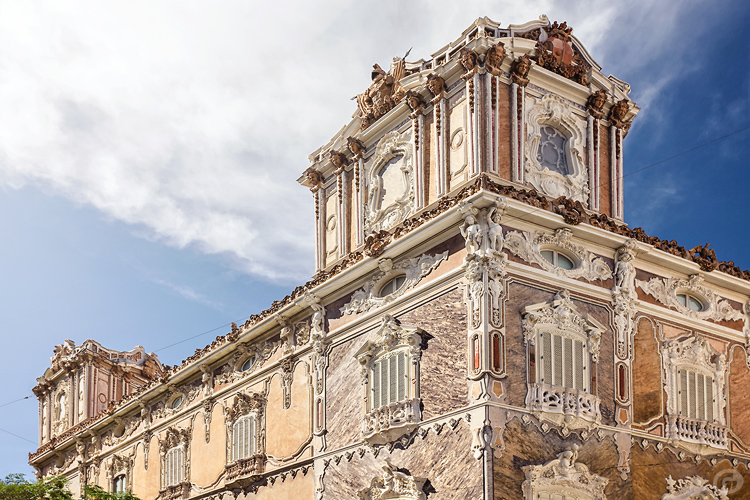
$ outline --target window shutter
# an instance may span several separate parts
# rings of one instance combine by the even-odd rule
[[[563,386],[563,366],[562,337],[556,335],[552,335],[553,339],[553,356],[554,360],[553,371],[553,385]]]
[[[573,340],[569,338],[564,338],[564,348],[563,352],[564,360],[564,385],[567,387],[574,388],[573,371],[573,366],[574,361],[573,356]]]
[[[406,380],[407,374],[405,368],[405,353],[402,352],[397,355],[398,369],[398,401],[402,401],[406,399],[405,393],[406,385]]]
[[[552,335],[549,333],[542,333],[542,347],[543,369],[541,380],[542,383],[553,384],[552,373],[552,349],[551,345]]]
[[[574,341],[575,351],[575,383],[574,388],[580,390],[587,391],[587,386],[585,376],[584,351],[584,347],[583,343],[579,341]]]
[[[392,403],[397,401],[397,367],[396,365],[397,361],[395,356],[391,356],[389,359],[389,391],[389,398],[388,402]]]

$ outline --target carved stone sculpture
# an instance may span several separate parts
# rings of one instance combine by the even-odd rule
[[[362,131],[367,128],[393,108],[405,96],[400,81],[406,73],[405,68],[405,62],[403,58],[396,60],[388,74],[377,64],[373,65],[373,69],[371,74],[372,82],[369,88],[363,93],[356,96],[360,112],[361,126]]]
[[[618,128],[625,128],[627,124],[625,120],[630,108],[629,102],[625,99],[623,99],[614,104],[610,110],[609,119],[611,125]]]
[[[347,137],[347,147],[353,156],[354,160],[358,160],[362,158],[364,154],[366,149],[364,143],[360,140],[354,137]]]
[[[501,41],[489,48],[485,56],[485,67],[488,72],[495,76],[501,76],[502,74],[501,66],[506,56],[506,52],[504,44]]]
[[[512,81],[521,87],[525,87],[529,82],[528,76],[531,68],[531,59],[526,53],[524,55],[516,59],[511,66],[511,75]]]
[[[347,157],[342,153],[331,149],[330,154],[331,161],[336,171],[340,171],[346,166],[347,162]]]
[[[692,476],[677,480],[674,480],[671,475],[666,479],[667,487],[667,493],[663,494],[660,500],[678,500],[689,499],[712,500],[728,500],[728,490],[726,486],[720,489],[709,483],[709,481],[699,476]]]
[[[478,69],[478,57],[476,53],[471,49],[467,47],[463,47],[459,54],[459,60],[461,64],[466,72],[461,77],[466,80],[470,78],[477,73]]]
[[[369,487],[361,490],[357,493],[360,500],[386,500],[390,499],[409,500],[425,500],[427,498],[423,489],[427,479],[417,477],[413,477],[400,471],[387,458],[382,468],[382,476],[373,478]]]
[[[588,113],[597,119],[602,119],[604,116],[603,107],[607,100],[607,95],[606,90],[601,89],[589,95],[588,100],[587,98],[586,106]]]
[[[531,500],[539,498],[538,493],[566,490],[571,493],[583,493],[585,497],[594,500],[606,500],[604,491],[609,479],[590,473],[586,466],[577,462],[577,447],[558,454],[557,458],[543,465],[534,465],[524,466],[522,469],[527,478],[522,485],[525,500]]]
[[[438,101],[443,98],[445,91],[445,82],[443,78],[435,73],[431,73],[427,78],[427,87],[429,91],[434,97],[432,101],[434,104]]]
[[[714,250],[710,248],[710,244],[699,245],[689,250],[688,251],[689,256],[696,262],[703,271],[708,272],[715,270],[720,266]]]
[[[635,255],[634,251],[636,246],[635,240],[630,239],[621,247],[617,250],[616,257],[616,262],[614,274],[615,280],[615,292],[625,291],[631,299],[637,299],[637,293],[635,289],[635,270],[634,263]]]
[[[406,102],[409,107],[415,114],[419,112],[423,109],[425,105],[425,101],[422,95],[415,91],[409,90],[406,94]]]
[[[474,214],[469,213],[465,218],[464,223],[460,229],[461,233],[465,239],[465,245],[467,253],[467,259],[472,258],[481,250],[482,242],[482,232],[481,227]]]
[[[591,67],[573,47],[570,42],[572,30],[564,21],[561,25],[555,22],[541,34],[537,43],[536,54],[537,63],[544,68],[554,72],[583,85],[587,85],[587,77]]]
[[[689,279],[667,278],[653,278],[647,281],[636,280],[636,285],[663,304],[693,318],[718,321],[733,320],[740,320],[743,316],[742,312],[732,307],[730,303],[716,294],[711,290],[703,285],[703,278],[698,275],[692,275]],[[678,292],[691,292],[702,299],[701,301],[703,308],[699,311],[691,309],[681,303],[677,296]]]

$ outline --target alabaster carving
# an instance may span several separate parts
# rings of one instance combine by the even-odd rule
[[[626,127],[627,123],[625,119],[630,109],[630,103],[625,99],[623,99],[614,104],[610,110],[609,118],[610,124],[618,128],[622,128]]]
[[[477,73],[478,69],[478,57],[476,53],[471,49],[467,47],[463,47],[459,54],[459,61],[463,68],[464,68],[465,72],[461,77],[466,80],[470,78]]]
[[[376,307],[380,307],[393,301],[414,287],[426,276],[439,266],[441,262],[448,258],[448,250],[439,254],[431,255],[426,254],[394,263],[389,259],[383,259],[380,263],[380,270],[372,276],[364,286],[354,292],[349,302],[340,309],[341,314],[354,314],[364,312]],[[381,286],[391,279],[401,275],[405,275],[405,281],[400,287],[388,295],[380,296],[378,292]]]
[[[634,265],[636,244],[635,240],[630,239],[622,247],[618,248],[615,256],[616,262],[614,274],[615,284],[613,291],[613,303],[615,311],[614,321],[616,350],[617,357],[624,360],[628,358],[630,349],[630,337],[633,330],[633,324],[637,309],[637,294],[635,286],[635,269]]]
[[[688,279],[670,278],[652,278],[648,281],[636,280],[636,284],[645,292],[655,298],[664,305],[676,310],[689,317],[698,319],[720,321],[736,321],[744,318],[742,311],[733,308],[727,300],[721,298],[711,290],[703,285],[703,278],[698,275],[691,275]],[[688,293],[696,297],[702,303],[703,309],[699,311],[695,311],[680,303],[677,293]]]
[[[525,54],[513,61],[511,65],[511,76],[512,82],[524,88],[529,83],[528,74],[529,74],[532,62],[530,58],[527,54]]]
[[[664,342],[662,352],[662,361],[665,377],[665,390],[667,394],[667,416],[666,437],[684,443],[691,443],[721,448],[727,448],[727,434],[725,426],[724,409],[726,405],[724,390],[727,364],[725,356],[715,351],[703,337],[698,336],[687,338],[683,340],[669,339]],[[707,414],[714,418],[689,418],[681,412],[681,399],[689,396],[680,392],[679,372],[686,370],[712,379],[709,389],[714,401],[704,402],[713,406],[705,409]],[[704,403],[699,400],[697,404],[703,407]]]
[[[502,71],[501,67],[506,55],[504,43],[498,41],[498,43],[489,48],[485,55],[485,69],[491,74],[495,76],[502,76]]]
[[[391,463],[389,459],[385,459],[385,463],[382,467],[382,475],[372,479],[369,487],[358,491],[357,495],[360,500],[426,500],[426,495],[423,489],[427,479],[412,476],[400,471]]]
[[[688,500],[692,499],[709,500],[728,500],[728,490],[726,486],[720,489],[709,483],[709,481],[701,477],[696,475],[677,480],[674,480],[670,474],[666,480],[667,488],[667,492],[661,496],[661,500]]]
[[[535,263],[547,271],[560,277],[575,278],[583,278],[589,281],[610,279],[612,275],[612,270],[602,258],[597,257],[583,246],[575,244],[571,240],[572,232],[566,228],[559,228],[553,235],[534,232],[516,231],[510,232],[505,235],[505,248],[522,259],[530,263]],[[574,261],[575,267],[571,269],[565,269],[556,266],[549,262],[543,257],[541,251],[548,250],[561,250]]]
[[[558,496],[562,498],[573,498],[583,500],[607,500],[604,491],[609,479],[592,474],[585,465],[576,462],[578,456],[577,447],[557,454],[557,458],[542,465],[532,465],[521,467],[527,479],[521,484],[525,500],[534,500],[544,497],[554,498]]]
[[[527,140],[525,144],[526,166],[527,179],[535,188],[554,198],[562,196],[585,204],[588,199],[589,188],[588,183],[588,172],[583,159],[583,150],[585,143],[585,122],[570,111],[570,105],[562,98],[551,93],[545,95],[540,99],[533,99],[529,108],[527,121],[528,127]],[[551,169],[544,163],[553,153],[557,155],[567,171],[561,172]],[[544,133],[550,129],[565,139],[561,147],[549,141]]]
[[[366,150],[366,148],[363,142],[357,138],[353,137],[347,137],[347,146],[348,150],[352,153],[354,160],[358,160],[362,158]]]
[[[588,113],[592,116],[597,119],[602,119],[604,116],[603,107],[607,100],[607,95],[606,90],[601,89],[589,95],[587,99],[586,106]]]
[[[419,362],[421,358],[423,337],[420,328],[409,326],[403,326],[393,316],[385,314],[375,334],[375,339],[367,341],[355,355],[361,366],[361,370],[364,399],[367,403],[366,412],[362,420],[362,439],[374,444],[381,444],[391,442],[412,431],[421,420],[421,414],[419,394]],[[371,388],[375,382],[370,379],[370,372],[375,362],[387,359],[400,353],[406,354],[406,369],[409,375],[403,399],[376,407],[372,402]]]
[[[142,421],[140,413],[139,413],[129,418],[123,418],[119,417],[115,418],[115,424],[113,428],[103,436],[103,444],[109,446],[113,446],[123,441],[132,435]]]
[[[413,162],[412,153],[413,147],[409,138],[409,131],[402,134],[394,131],[383,136],[379,142],[368,169],[367,178],[368,195],[366,204],[364,228],[367,234],[374,233],[390,228],[403,221],[414,210]]]
[[[372,82],[369,88],[363,93],[356,96],[361,122],[361,130],[366,129],[400,102],[404,95],[404,90],[399,81],[406,75],[405,58],[396,58],[388,74],[377,64],[373,65],[371,76]]]
[[[428,75],[426,84],[428,91],[433,95],[432,104],[436,103],[443,98],[446,90],[446,85],[444,79],[440,76],[434,73]]]

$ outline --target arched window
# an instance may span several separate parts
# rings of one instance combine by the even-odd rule
[[[184,450],[180,447],[174,447],[166,452],[164,466],[164,486],[166,487],[175,486],[183,482],[184,458]]]
[[[251,356],[246,360],[243,363],[240,371],[244,372],[250,370],[253,366],[255,364],[256,358],[255,356]]]
[[[122,474],[115,477],[113,481],[113,493],[121,493],[126,492],[127,485],[126,478],[126,474]]]
[[[395,292],[401,288],[404,284],[406,280],[406,275],[402,274],[395,277],[389,280],[381,287],[378,295],[381,297],[385,297]]]
[[[246,415],[241,417],[233,424],[232,435],[232,460],[235,461],[241,459],[248,458],[255,454],[256,450],[256,430],[255,419],[253,415]]]
[[[566,147],[567,138],[557,129],[549,125],[544,125],[540,127],[540,134],[539,145],[537,151],[537,160],[542,167],[564,175],[569,175],[569,171]]]
[[[547,249],[540,252],[542,256],[546,261],[555,266],[565,270],[570,270],[575,268],[574,260],[562,253],[554,249]]]
[[[687,293],[681,292],[683,293],[676,293],[676,297],[678,301],[682,306],[687,308],[692,311],[701,312],[704,308],[704,304],[698,299],[692,295]]]
[[[362,374],[364,378],[365,414],[363,418],[362,437],[374,442],[388,441],[411,431],[421,419],[419,392],[419,364],[422,338],[417,327],[402,327],[396,319],[389,315],[385,315],[377,332],[375,339],[367,342],[355,355],[362,367]]]
[[[598,359],[600,338],[605,327],[578,313],[567,290],[557,294],[551,303],[544,303],[526,307],[523,312],[524,339],[527,345],[530,377],[526,404],[532,410],[542,412],[546,418],[555,422],[564,420],[574,427],[578,419],[596,422],[600,421],[599,398],[594,394],[593,379],[593,365]]]

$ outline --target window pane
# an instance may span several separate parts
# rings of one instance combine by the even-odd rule
[[[550,250],[542,250],[541,253],[542,257],[550,263],[554,265],[555,265],[554,253]]]
[[[573,263],[569,258],[562,254],[558,253],[557,256],[557,266],[563,269],[568,270],[575,268]]]
[[[697,311],[701,311],[703,308],[702,303],[696,299],[692,297],[688,296],[689,302],[688,306],[690,310]]]
[[[681,305],[687,307],[687,296],[684,294],[678,294],[676,295],[677,299]]]
[[[538,149],[537,160],[541,166],[558,173],[565,175],[569,174],[565,148],[566,138],[556,129],[550,126],[543,126],[540,130],[541,135]]]
[[[381,370],[381,399],[378,407],[386,405],[388,401],[388,371],[387,360],[383,360],[379,363]]]

